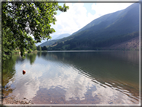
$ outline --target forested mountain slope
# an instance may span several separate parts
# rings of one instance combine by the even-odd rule
[[[60,39],[65,38],[63,37],[67,37],[71,34],[69,34],[65,33],[67,34],[62,34],[57,36],[54,38],[52,39],[54,40],[48,40],[45,42],[39,45],[42,47],[45,46],[49,46],[53,44]]]
[[[129,44],[130,45],[126,47],[126,45],[122,45],[117,48],[118,46],[115,45],[126,44],[128,44],[125,42],[129,42],[134,39],[136,40],[135,42],[138,42],[139,30],[139,4],[137,3],[135,3],[123,10],[119,11],[109,14],[103,16],[99,18],[94,20],[85,26],[81,29],[74,33],[70,36],[59,40],[57,41],[49,47],[48,46],[48,50],[87,50],[106,49],[126,49],[133,48],[138,49],[138,45],[136,46],[135,47],[132,43],[131,41],[131,45]],[[137,44],[139,43],[134,43]]]

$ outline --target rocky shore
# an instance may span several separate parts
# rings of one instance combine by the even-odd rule
[[[6,97],[8,98],[3,98],[3,102],[4,106],[6,104],[35,104],[30,101],[32,100],[28,100],[25,98],[21,101],[22,100],[17,100],[13,97]]]

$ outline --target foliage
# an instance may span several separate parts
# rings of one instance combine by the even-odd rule
[[[43,45],[42,50],[47,50],[47,48],[48,47],[44,46]]]
[[[37,46],[37,50],[39,51],[43,50],[41,48],[41,46]]]
[[[28,53],[32,53],[30,52],[37,50],[37,48],[35,44],[33,44],[32,46],[31,44],[29,51],[28,49]]]
[[[31,47],[31,48],[33,51],[37,50],[37,48],[35,44],[34,43]]]
[[[47,38],[47,41],[50,37],[51,39],[50,34],[56,31],[52,28],[51,29],[51,24],[55,24],[56,19],[55,16],[57,14],[56,11],[59,10],[63,12],[67,11],[67,10],[69,7],[64,4],[63,7],[58,5],[58,3],[54,1],[55,2],[44,2],[46,3],[40,2],[2,2],[2,27],[3,45],[3,56],[4,58],[8,58],[8,55],[11,55],[11,51],[18,48],[20,50],[21,54],[21,56],[25,56],[24,55],[25,50],[29,50],[34,43],[42,42],[40,41]]]

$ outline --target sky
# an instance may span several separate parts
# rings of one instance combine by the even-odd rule
[[[115,12],[121,10],[125,9],[126,8],[132,4],[133,3],[65,3],[68,6],[69,6],[69,10],[66,11],[68,12],[63,12],[57,11],[57,13],[56,17],[57,21],[56,21],[55,25],[51,24],[51,27],[55,29],[56,32],[52,34],[51,35],[52,38],[56,38],[55,37],[66,33],[71,34],[77,31],[95,19],[96,19],[106,14]],[[62,6],[64,3],[60,3],[58,4]],[[46,41],[47,40],[43,40],[42,43]],[[38,46],[40,44],[39,42]]]

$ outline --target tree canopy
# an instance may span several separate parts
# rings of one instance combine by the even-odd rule
[[[66,12],[69,7],[64,4],[65,5],[61,6],[57,2],[53,1],[55,2],[2,2],[2,35],[3,57],[7,58],[6,57],[11,54],[11,51],[15,49],[19,49],[21,53],[21,56],[24,56],[24,52],[25,50],[29,50],[31,46],[32,45],[36,43],[41,42],[42,39],[47,39],[47,41],[50,37],[51,39],[50,34],[56,31],[52,28],[51,29],[51,24],[55,24],[56,19],[55,16],[58,13],[55,11],[59,10],[63,12]]]

